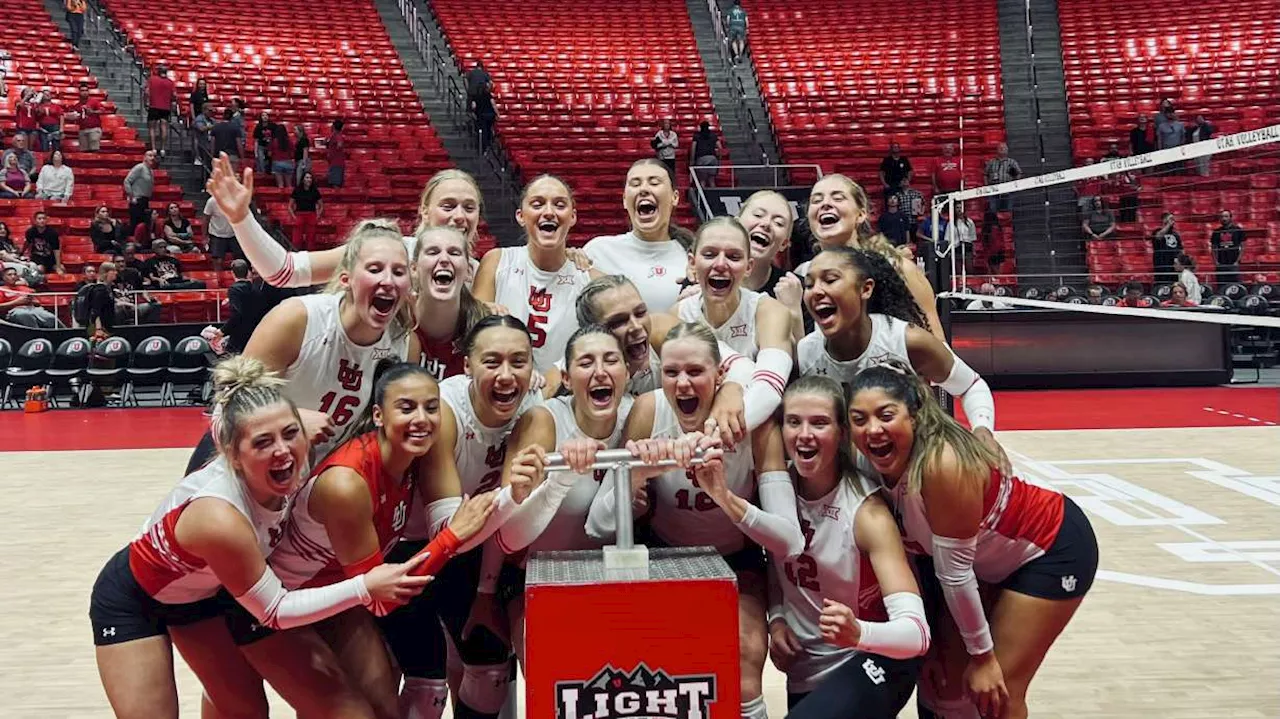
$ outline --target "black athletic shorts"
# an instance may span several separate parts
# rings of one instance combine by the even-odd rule
[[[408,604],[377,620],[396,659],[407,677],[444,679],[447,654],[444,631],[448,631],[463,662],[473,666],[497,665],[506,662],[510,655],[510,647],[485,627],[476,628],[464,641],[461,635],[470,614],[480,576],[482,547],[451,558],[422,593]],[[401,541],[387,554],[386,562],[392,563],[405,561],[426,546],[427,541]]]
[[[125,546],[104,565],[91,590],[89,613],[96,646],[107,646],[157,636],[167,635],[168,626],[182,626],[220,616],[224,608],[217,596],[186,604],[167,604],[154,599],[138,584],[129,566],[129,547]]]
[[[1065,600],[1083,597],[1092,585],[1099,564],[1099,552],[1095,534],[1086,516],[1074,501],[1064,495],[1064,508],[1062,525],[1054,542],[1043,555],[1025,564],[998,585],[1002,588],[1035,597],[1054,600]]]
[[[897,660],[870,653],[858,652],[828,675],[817,688],[807,694],[788,693],[788,708],[787,719],[894,719],[905,706],[915,689],[922,661],[920,658]]]
[[[171,116],[171,110],[154,108],[148,108],[147,115],[148,122],[163,121],[169,120]]]
[[[219,593],[218,598],[223,606],[223,613],[228,630],[236,646],[245,646],[272,635],[279,631],[263,625],[242,605],[238,602],[224,589]]]

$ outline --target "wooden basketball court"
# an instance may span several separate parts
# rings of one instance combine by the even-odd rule
[[[1000,436],[1026,478],[1055,486],[1074,497],[1088,513],[1100,540],[1103,569],[1088,599],[1043,666],[1030,696],[1032,717],[1070,719],[1089,717],[1182,719],[1280,717],[1280,456],[1280,427],[1003,432]],[[104,561],[128,540],[178,478],[188,456],[188,449],[0,453],[6,492],[0,543],[5,548],[0,593],[0,716],[27,719],[88,719],[112,716],[96,674],[87,613],[89,590]],[[198,717],[200,688],[185,666],[178,665],[183,717]],[[772,718],[786,715],[783,677],[769,666],[766,676],[766,697]],[[293,716],[287,706],[275,699],[274,715]]]

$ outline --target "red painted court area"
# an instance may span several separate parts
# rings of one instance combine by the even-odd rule
[[[1220,387],[1208,388],[1008,391],[996,392],[997,430],[1111,429],[1280,425],[1280,388]],[[0,451],[39,451],[113,449],[178,448],[194,447],[208,424],[202,408],[147,408],[135,409],[54,410],[30,416],[15,410],[0,411]]]

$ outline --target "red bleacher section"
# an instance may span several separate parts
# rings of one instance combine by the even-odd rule
[[[66,164],[74,170],[75,187],[72,201],[65,203],[36,200],[0,199],[0,220],[9,225],[14,243],[21,251],[24,235],[36,211],[43,209],[49,216],[49,224],[59,232],[65,275],[49,274],[45,289],[53,292],[72,290],[85,266],[109,260],[108,256],[95,254],[88,238],[91,219],[97,206],[107,204],[116,220],[125,221],[128,216],[128,203],[121,185],[130,168],[142,160],[146,147],[111,103],[72,45],[65,40],[40,0],[6,0],[3,48],[13,56],[10,71],[6,79],[7,97],[0,99],[0,125],[7,149],[16,127],[15,110],[22,88],[51,89],[56,104],[69,111],[78,101],[80,83],[89,86],[91,94],[101,99],[108,114],[102,115],[103,136],[99,153],[79,152],[77,118],[67,114],[62,147]],[[152,206],[162,210],[170,201],[182,201],[181,189],[169,184],[165,171],[156,170]],[[192,215],[191,203],[181,203],[186,217]],[[187,264],[195,264],[201,257],[181,256]],[[47,159],[46,152],[35,152],[42,165]]]
[[[292,0],[222,0],[195,16],[185,0],[110,0],[107,8],[131,39],[147,65],[167,64],[178,87],[184,111],[197,78],[207,79],[217,118],[235,96],[246,100],[248,152],[252,154],[252,130],[261,110],[270,109],[274,120],[285,124],[294,142],[294,124],[304,124],[313,143],[322,144],[334,119],[345,119],[348,153],[345,187],[325,188],[327,165],[323,149],[313,149],[313,171],[321,187],[325,208],[319,231],[322,240],[333,244],[356,221],[373,216],[397,217],[407,232],[416,224],[419,194],[431,174],[451,164],[373,7],[369,0],[327,0],[323,3],[303,3]],[[256,176],[256,200],[291,231],[287,210],[289,189],[277,189],[270,175]]]
[[[595,235],[626,232],[629,223],[620,201],[627,169],[636,159],[655,156],[649,143],[663,118],[671,118],[681,141],[678,155],[679,187],[688,186],[688,145],[701,120],[719,128],[686,8],[681,0],[636,0],[622,9],[608,0],[557,0],[541,3],[533,14],[523,4],[486,0],[434,0],[433,5],[463,67],[469,69],[477,59],[483,62],[493,81],[499,113],[498,134],[527,179],[542,172],[556,173],[570,183],[577,197],[578,223],[570,244],[581,244]],[[692,210],[683,198],[676,220],[692,228]]]
[[[938,0],[928,3],[926,14],[937,22],[916,26],[905,20],[909,9],[899,0],[862,0],[856,3],[834,3],[823,0],[743,0],[750,22],[748,42],[785,163],[816,163],[827,173],[842,172],[866,187],[878,210],[882,208],[878,168],[893,141],[901,144],[915,171],[913,187],[929,198],[929,173],[944,144],[960,142],[962,115],[966,187],[983,184],[983,165],[1005,138],[998,21],[995,0]],[[1004,221],[996,242],[1013,258],[1008,221]]]
[[[1243,15],[1240,3],[1212,0],[1197,5],[1193,12],[1168,12],[1168,6],[1151,0],[1059,0],[1065,75],[1075,162],[1103,156],[1109,143],[1116,142],[1124,155],[1129,153],[1129,133],[1140,113],[1154,120],[1161,99],[1170,98],[1177,106],[1180,119],[1190,126],[1200,113],[1223,135],[1280,122],[1280,43],[1274,35],[1280,12],[1279,0],[1256,0]],[[1209,280],[1214,264],[1208,241],[1220,208],[1230,209],[1248,234],[1241,269],[1249,280],[1261,273],[1267,282],[1280,282],[1280,193],[1276,193],[1280,158],[1275,150],[1264,146],[1256,151],[1233,153],[1211,163],[1211,175],[1143,176],[1137,222],[1118,225],[1115,241],[1088,242],[1088,262],[1095,282],[1113,283],[1136,278],[1150,283],[1152,270],[1150,234],[1159,228],[1162,211],[1176,213],[1186,251],[1195,258],[1203,280]]]

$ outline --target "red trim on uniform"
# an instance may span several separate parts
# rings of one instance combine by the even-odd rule
[[[1047,551],[1056,539],[1063,522],[1065,502],[1064,496],[1058,492],[1028,483],[1015,476],[1003,480],[1010,483],[1009,496],[1000,516],[991,530],[1003,536],[1027,541]],[[991,511],[993,501],[998,495],[1002,479],[998,471],[993,470],[983,513]]]
[[[268,284],[275,286],[281,286],[292,278],[294,270],[294,263],[291,255],[286,254],[285,263],[279,271],[267,279]]]
[[[190,499],[170,511],[129,545],[129,563],[131,572],[138,583],[150,596],[156,596],[169,584],[206,566],[206,562],[183,548],[178,542],[176,536],[176,525],[183,511],[190,504]]]
[[[779,374],[766,370],[757,370],[753,375],[753,381],[762,381],[768,384],[781,395],[785,390],[786,382]]]
[[[343,573],[348,578],[350,578],[364,574],[374,568],[383,564],[384,560],[381,550],[376,550],[366,557],[354,563],[342,566]]]
[[[927,651],[930,643],[929,638],[929,633],[927,629],[918,617],[913,616],[908,618],[917,625],[921,635],[921,643],[922,651]]]

